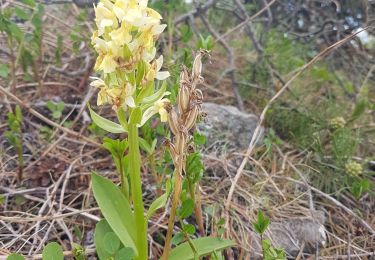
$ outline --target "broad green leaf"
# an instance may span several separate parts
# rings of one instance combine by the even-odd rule
[[[121,248],[115,255],[114,260],[131,260],[135,257],[134,252],[131,248],[127,247],[123,247],[125,248]]]
[[[7,78],[9,74],[9,69],[7,65],[5,64],[0,64],[0,77],[5,78]]]
[[[168,195],[169,194],[165,193],[153,201],[148,210],[146,217],[146,222],[155,212],[155,211],[165,206],[166,203],[168,198]]]
[[[92,119],[95,123],[98,126],[104,130],[105,130],[111,133],[124,133],[125,131],[121,125],[113,122],[107,119],[102,117],[92,110],[90,106],[88,106],[89,108],[90,114]]]
[[[15,13],[17,17],[23,20],[28,20],[29,18],[29,14],[25,12],[25,11],[18,7],[15,8]]]
[[[106,250],[105,241],[105,235],[108,233],[113,233],[113,231],[106,220],[102,219],[96,224],[94,238],[96,250],[100,260],[104,259],[105,260],[113,256],[113,254],[111,254]]]
[[[94,173],[92,175],[92,180],[93,190],[94,196],[104,216],[108,223],[124,245],[124,246],[132,248],[137,255],[138,253],[135,244],[136,233],[134,216],[131,209],[128,201],[119,189],[114,183],[107,179]]]
[[[54,242],[50,242],[52,243],[47,244],[42,253],[43,260],[63,260],[64,258],[63,251],[61,247],[58,243]]]
[[[117,252],[121,245],[121,243],[119,239],[115,233],[113,232],[107,232],[104,237],[104,242],[105,250],[111,254],[115,254]]]
[[[25,260],[25,259],[21,254],[13,253],[9,255],[8,256],[6,259],[7,260]]]
[[[198,238],[191,241],[198,254],[198,257],[202,257],[210,254],[216,251],[220,251],[226,248],[231,247],[236,245],[234,241],[226,239],[222,239],[213,237],[201,237],[203,238]],[[168,259],[171,260],[179,260],[183,259],[186,260],[190,260],[195,259],[194,253],[188,242],[184,242],[184,243],[178,246],[172,250]]]

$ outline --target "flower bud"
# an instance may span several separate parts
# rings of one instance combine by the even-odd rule
[[[195,124],[199,113],[199,108],[198,106],[194,106],[190,111],[186,118],[185,122],[185,126],[187,130],[187,131],[191,129]]]
[[[172,108],[169,112],[168,119],[169,126],[173,134],[176,135],[178,134],[179,124],[178,116],[175,110],[173,109]]]
[[[183,84],[182,83],[179,90],[178,99],[178,103],[179,111],[182,115],[183,114],[187,112],[189,108],[190,96],[190,90],[187,85]]]

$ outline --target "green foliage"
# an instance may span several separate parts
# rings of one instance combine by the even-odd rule
[[[191,199],[187,199],[183,201],[181,207],[179,208],[177,213],[180,218],[186,218],[190,216],[193,213],[194,209],[195,202]]]
[[[63,111],[65,107],[65,103],[61,101],[57,103],[50,101],[49,100],[46,104],[46,106],[50,111],[52,114],[52,118],[59,121],[62,116]]]
[[[25,259],[21,254],[13,253],[9,255],[8,256],[6,259],[7,260],[23,260]]]
[[[264,216],[262,211],[260,210],[259,209],[257,216],[257,221],[253,223],[254,228],[257,233],[260,234],[262,247],[263,257],[263,259],[268,260],[279,260],[286,259],[285,251],[282,249],[280,249],[272,247],[271,243],[268,239],[263,239],[263,236],[269,225],[270,221],[269,219]]]
[[[90,114],[92,119],[97,126],[106,131],[112,133],[123,133],[127,131],[128,130],[124,129],[122,125],[118,124],[107,119],[99,115],[94,111],[92,110],[90,106],[88,106],[89,108]]]
[[[203,37],[201,34],[200,37],[196,45],[196,47],[198,50],[201,49],[205,50],[210,51],[214,48],[215,42],[212,36],[210,35],[206,37]]]
[[[214,252],[217,252],[226,249],[226,248],[235,246],[235,244],[232,240],[216,238],[212,237],[201,237],[203,238],[198,238],[181,244],[173,249],[172,250],[168,259],[171,260],[180,260],[182,259],[187,260],[191,260],[198,259],[204,256],[210,255]]]
[[[264,253],[263,259],[266,260],[282,260],[287,259],[286,256],[285,251],[282,249],[280,249],[272,247],[271,243],[269,240],[265,239],[266,240],[262,240],[262,249]]]
[[[124,196],[116,185],[109,180],[94,173],[92,175],[92,180],[93,192],[96,200],[105,218],[109,225],[118,237],[123,244],[133,249],[136,255],[138,254],[138,250],[135,245],[136,235],[137,234],[134,223],[135,223],[134,215],[131,209],[128,200]]]
[[[270,220],[264,216],[262,211],[260,210],[259,209],[257,216],[257,221],[253,223],[255,230],[258,234],[263,234],[265,232],[269,225]]]
[[[43,260],[63,260],[64,258],[63,251],[61,247],[58,243],[54,242],[50,242],[52,243],[47,244],[45,248],[43,250],[42,257],[43,255]]]
[[[22,131],[22,121],[23,119],[21,109],[18,105],[15,108],[15,113],[9,112],[7,116],[7,120],[8,126],[10,130],[5,132],[4,135],[11,145],[12,145],[16,152],[18,157],[18,165],[19,169],[18,176],[19,181],[21,181],[22,177],[22,172],[24,164],[23,155]]]
[[[81,245],[74,243],[72,243],[72,252],[75,260],[83,260],[87,259],[85,257],[85,250]]]

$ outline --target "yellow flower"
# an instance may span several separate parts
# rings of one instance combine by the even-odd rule
[[[162,55],[157,59],[155,61],[146,75],[146,79],[149,81],[153,80],[155,78],[159,80],[164,80],[170,76],[170,73],[167,71],[160,71],[161,67],[162,69],[163,61],[163,57]]]
[[[107,92],[108,88],[105,83],[102,79],[96,77],[92,77],[92,79],[96,79],[94,81],[90,83],[90,86],[92,86],[100,89],[98,94],[97,101],[97,105],[99,106],[111,102],[111,99]]]
[[[111,73],[115,71],[118,66],[118,63],[115,61],[113,56],[108,54],[104,56],[103,60],[100,65],[99,68],[99,70],[101,70],[105,73]]]
[[[95,12],[96,18],[96,20],[95,18],[98,28],[98,35],[101,36],[105,32],[105,28],[108,27],[112,27],[117,28],[118,26],[118,22],[115,14],[109,9],[101,2],[95,7],[94,5]]]
[[[123,23],[122,23],[120,28],[117,29],[109,33],[112,40],[113,41],[117,42],[119,45],[128,44],[132,39],[132,37],[130,33],[130,28],[125,25],[127,24]]]
[[[145,110],[142,116],[141,123],[137,126],[139,127],[143,125],[154,115],[158,113],[159,113],[161,122],[167,122],[168,118],[168,113],[166,109],[166,106],[170,104],[170,100],[162,97],[153,104],[152,106]],[[167,91],[165,94],[169,94]]]

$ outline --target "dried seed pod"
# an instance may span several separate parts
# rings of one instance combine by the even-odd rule
[[[175,110],[173,109],[172,108],[169,112],[168,116],[168,120],[169,126],[171,130],[174,135],[177,135],[179,131],[179,121],[178,116]]]
[[[184,150],[187,143],[187,135],[184,131],[180,131],[176,137],[175,141],[176,147],[175,145],[178,155],[182,155],[184,154]]]
[[[178,103],[179,111],[182,115],[183,114],[187,112],[189,108],[190,96],[190,90],[187,85],[183,84],[180,87],[178,97]]]
[[[201,62],[202,55],[200,52],[195,58],[193,65],[192,72],[192,77],[194,80],[199,79],[200,75],[201,75],[202,67],[202,60]]]
[[[175,145],[168,139],[166,139],[163,144],[168,148],[171,154],[173,161],[176,162],[177,160],[178,155],[176,149]]]
[[[185,126],[188,132],[188,130],[189,130],[195,125],[197,117],[199,113],[199,106],[195,105],[190,111],[186,118],[185,122]]]
[[[180,84],[184,84],[189,83],[190,79],[189,80],[189,75],[187,70],[186,67],[183,67],[181,72],[180,75]]]
[[[203,94],[201,90],[199,89],[195,89],[193,93],[195,94],[193,95],[195,100],[196,101],[198,102],[196,103],[202,103],[203,99]]]

